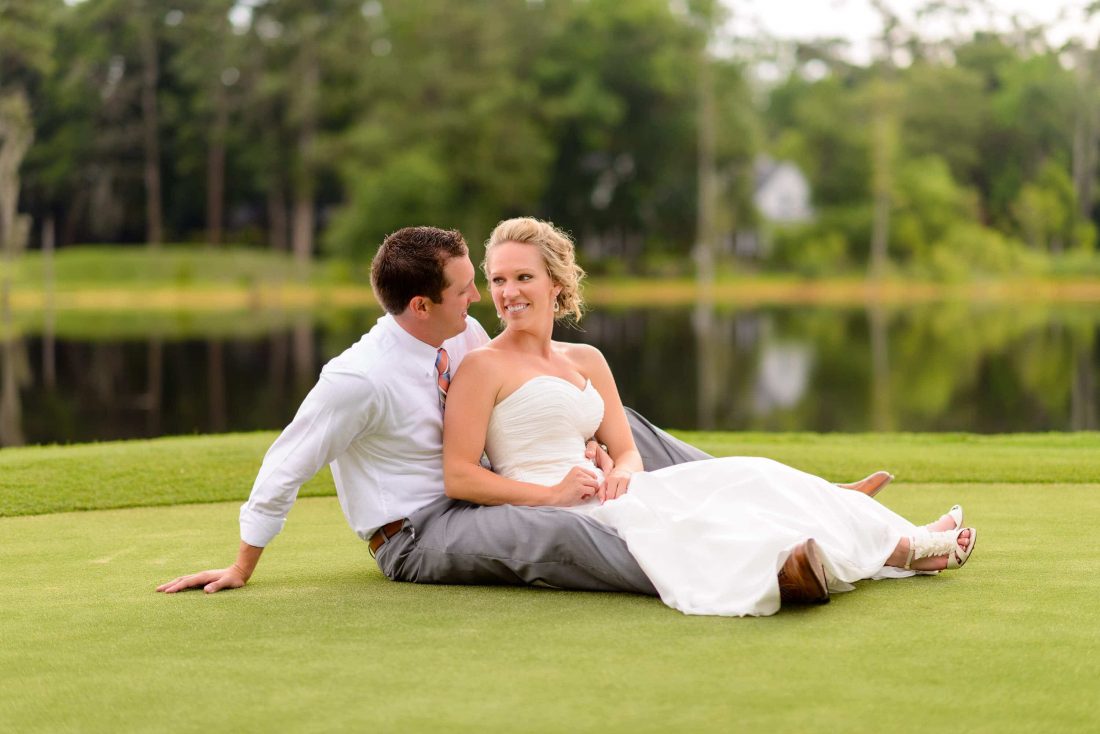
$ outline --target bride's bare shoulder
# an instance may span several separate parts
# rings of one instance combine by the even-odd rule
[[[607,364],[601,351],[592,345],[577,343],[554,342],[555,349],[562,355],[574,363],[583,374],[590,375],[592,370]]]
[[[482,377],[500,372],[506,371],[511,359],[509,352],[498,347],[494,343],[490,343],[469,352],[463,360],[462,367],[468,371],[475,372]]]

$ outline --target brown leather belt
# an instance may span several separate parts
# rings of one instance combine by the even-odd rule
[[[369,540],[369,548],[372,555],[389,539],[398,533],[403,527],[406,520],[400,519],[381,526]]]

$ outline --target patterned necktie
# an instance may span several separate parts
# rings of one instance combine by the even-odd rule
[[[445,349],[439,347],[437,354],[435,365],[438,376],[437,381],[438,393],[441,411],[445,410],[445,405],[447,392],[451,379],[449,361],[449,357]]]

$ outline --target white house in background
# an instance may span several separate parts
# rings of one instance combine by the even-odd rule
[[[754,164],[755,180],[754,203],[761,216],[770,223],[783,224],[793,224],[811,221],[813,217],[810,183],[797,165],[789,161],[775,161],[761,155]]]
[[[754,163],[754,205],[762,220],[761,227],[754,231],[744,230],[737,233],[735,247],[737,255],[741,257],[756,257],[767,250],[766,231],[769,225],[785,225],[809,222],[814,218],[810,183],[799,167],[790,161],[776,161],[766,156],[759,156]]]

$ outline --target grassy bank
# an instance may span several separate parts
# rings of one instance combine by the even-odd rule
[[[153,586],[180,573],[227,563],[237,542],[236,515],[270,433],[0,451],[0,576],[4,591],[0,620],[0,727],[7,731],[325,731],[367,728],[401,731],[659,732],[794,731],[1088,731],[1100,726],[1100,704],[1080,686],[1100,676],[1100,614],[1092,519],[1100,512],[1100,435],[1008,436],[684,434],[713,453],[764,453],[831,476],[856,476],[881,465],[894,469],[900,478],[879,498],[894,510],[923,522],[959,501],[982,534],[975,556],[962,571],[897,581],[865,582],[827,605],[759,619],[686,618],[650,598],[534,589],[417,586],[386,581],[348,528],[332,496],[300,499],[248,588],[220,594],[157,595]],[[331,493],[327,476],[310,485],[305,494]]]
[[[322,259],[303,269],[286,253],[239,248],[214,249],[195,245],[172,245],[155,252],[142,247],[82,246],[63,249],[52,259],[53,280],[39,252],[28,253],[14,264],[12,302],[17,310],[34,312],[44,310],[103,312],[120,311],[171,311],[214,312],[268,308],[310,309],[336,307],[376,307],[364,266]],[[736,305],[790,304],[859,305],[871,302],[904,305],[945,300],[1084,303],[1100,303],[1100,279],[1083,275],[955,282],[920,281],[901,275],[874,284],[859,276],[841,276],[810,279],[776,274],[758,275],[724,275],[706,289],[688,277],[655,279],[623,277],[592,278],[587,287],[587,299],[596,306],[683,305],[703,300]]]
[[[302,269],[288,253],[233,246],[219,248],[190,244],[165,244],[155,251],[145,246],[83,245],[60,249],[49,262],[37,250],[26,253],[14,263],[13,282],[22,287],[43,287],[51,268],[55,284],[61,289],[143,289],[168,287],[185,288],[205,286],[250,286],[258,282],[317,283],[333,282],[339,279],[337,265],[320,261]]]

